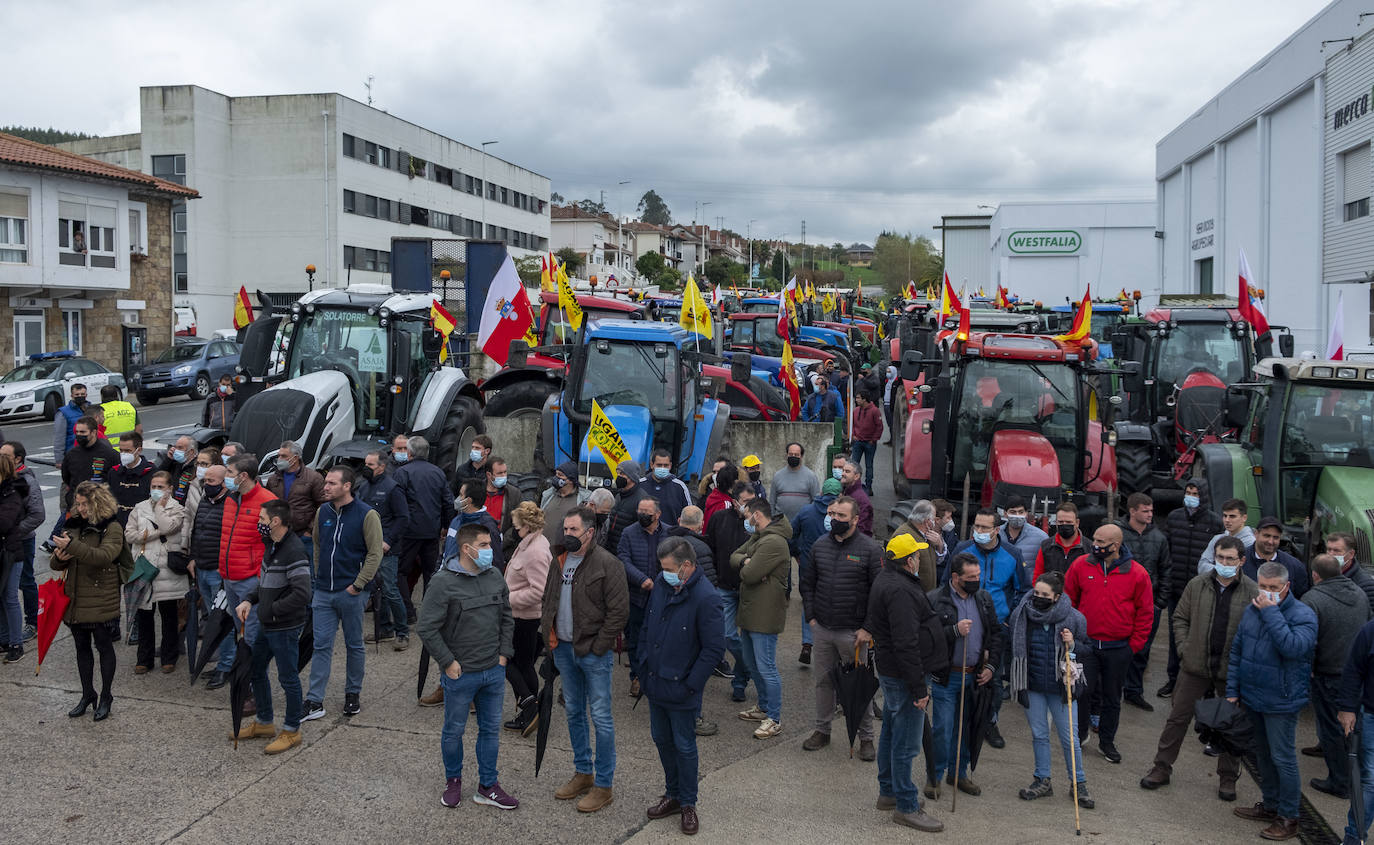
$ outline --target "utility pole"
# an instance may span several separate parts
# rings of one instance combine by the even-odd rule
[[[747,224],[747,233],[746,238],[748,242],[749,255],[747,268],[748,276],[751,282],[754,277],[752,263],[752,222],[756,222],[754,219],[750,219]]]
[[[623,268],[628,267],[623,262],[623,254],[624,246],[622,222],[623,214],[623,193],[622,189],[624,185],[630,184],[630,180],[618,181],[617,194],[617,202],[618,206],[617,217],[617,264]]]
[[[498,139],[481,142],[482,162],[482,197],[481,208],[482,220],[481,222],[482,230],[479,237],[483,239],[487,238],[486,198],[489,192],[489,188],[486,177],[486,166],[487,158],[486,147],[499,143]]]
[[[701,223],[701,255],[699,256],[700,272],[704,275],[704,269],[707,258],[707,231],[709,227],[705,223]],[[700,204],[702,211],[713,202],[705,201]]]
[[[802,219],[800,233],[801,243],[801,256],[803,268],[806,268],[806,221]]]

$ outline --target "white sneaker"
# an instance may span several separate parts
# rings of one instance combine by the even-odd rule
[[[774,737],[780,734],[782,727],[780,723],[774,721],[770,718],[765,718],[753,734],[756,739],[765,739]]]
[[[762,722],[768,719],[766,712],[762,710],[759,707],[755,706],[749,709],[738,713],[739,720]]]

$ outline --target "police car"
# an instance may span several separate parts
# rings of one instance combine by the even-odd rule
[[[40,415],[47,420],[53,419],[59,407],[69,400],[71,385],[82,384],[87,387],[90,401],[98,403],[100,389],[109,384],[119,386],[122,394],[126,386],[124,377],[95,361],[77,356],[72,350],[29,355],[29,361],[0,378],[0,421]]]

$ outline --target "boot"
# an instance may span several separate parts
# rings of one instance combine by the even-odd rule
[[[442,706],[444,699],[444,694],[442,686],[437,686],[431,693],[417,700],[419,705],[429,707]]]
[[[1019,797],[1023,800],[1035,800],[1053,795],[1052,787],[1050,778],[1042,777],[1035,777],[1032,782],[1028,787],[1019,790]]]
[[[1077,794],[1077,802],[1079,806],[1084,809],[1095,809],[1095,802],[1088,791],[1086,781],[1079,781],[1076,786]]]
[[[274,725],[261,723],[254,719],[247,724],[242,726],[239,731],[236,738],[238,741],[243,741],[261,737],[264,738],[274,738],[277,734]],[[235,738],[231,734],[231,739]]]
[[[96,703],[96,696],[92,693],[83,696],[73,708],[69,711],[68,716],[72,718],[77,718],[83,715],[87,709]]]
[[[1141,788],[1149,790],[1153,790],[1170,783],[1171,773],[1167,767],[1157,764],[1155,764],[1151,769],[1148,774],[1141,779],[1140,784]]]
[[[518,702],[518,711],[516,717],[504,723],[503,727],[507,730],[523,733],[525,729],[533,719],[537,718],[537,699],[533,696],[528,696]]]
[[[585,813],[593,813],[614,802],[612,789],[593,786],[590,790],[576,805],[578,811]]]
[[[282,731],[276,735],[274,739],[264,748],[264,753],[270,755],[274,755],[282,753],[301,744],[302,740],[300,729],[293,731]]]
[[[1294,818],[1289,818],[1277,816],[1270,825],[1259,833],[1262,838],[1273,841],[1282,841],[1294,838],[1298,835],[1298,820]]]
[[[904,813],[894,810],[892,817],[893,821],[898,824],[927,832],[941,832],[944,828],[943,823],[930,816],[921,808],[913,813]]]
[[[99,700],[94,713],[93,720],[97,722],[102,721],[109,717],[111,710],[112,700],[112,696],[104,693]]]
[[[594,776],[590,774],[576,773],[570,780],[555,792],[555,798],[559,800],[570,800],[579,796],[591,789],[594,785]]]
[[[934,780],[927,780],[924,789],[924,794],[926,798],[934,800],[939,799],[942,790],[942,786],[938,779]],[[892,807],[895,808],[895,802]],[[880,806],[879,809],[885,809]]]

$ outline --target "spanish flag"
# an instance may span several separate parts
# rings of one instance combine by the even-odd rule
[[[1010,302],[1005,288],[999,284],[997,288],[997,294],[995,304],[997,308],[1008,309],[1010,308]]]
[[[797,382],[792,350],[789,342],[784,339],[780,373],[788,394],[790,420],[795,421],[799,418],[802,402],[801,402],[799,386]]]
[[[241,329],[250,324],[254,320],[253,310],[245,287],[241,286],[240,290],[236,295],[234,304],[233,325],[236,330]]]
[[[442,343],[439,355],[439,359],[441,363],[447,360],[448,354],[447,348],[449,337],[456,327],[456,319],[435,299],[432,303],[430,315],[432,326],[442,336]]]
[[[945,273],[942,291],[942,296],[940,310],[940,319],[959,314],[963,307],[959,297],[954,293],[947,273]]]
[[[1089,336],[1091,329],[1092,299],[1089,286],[1076,312],[1069,332],[1055,337],[1056,340],[1065,341],[1080,341]]]

